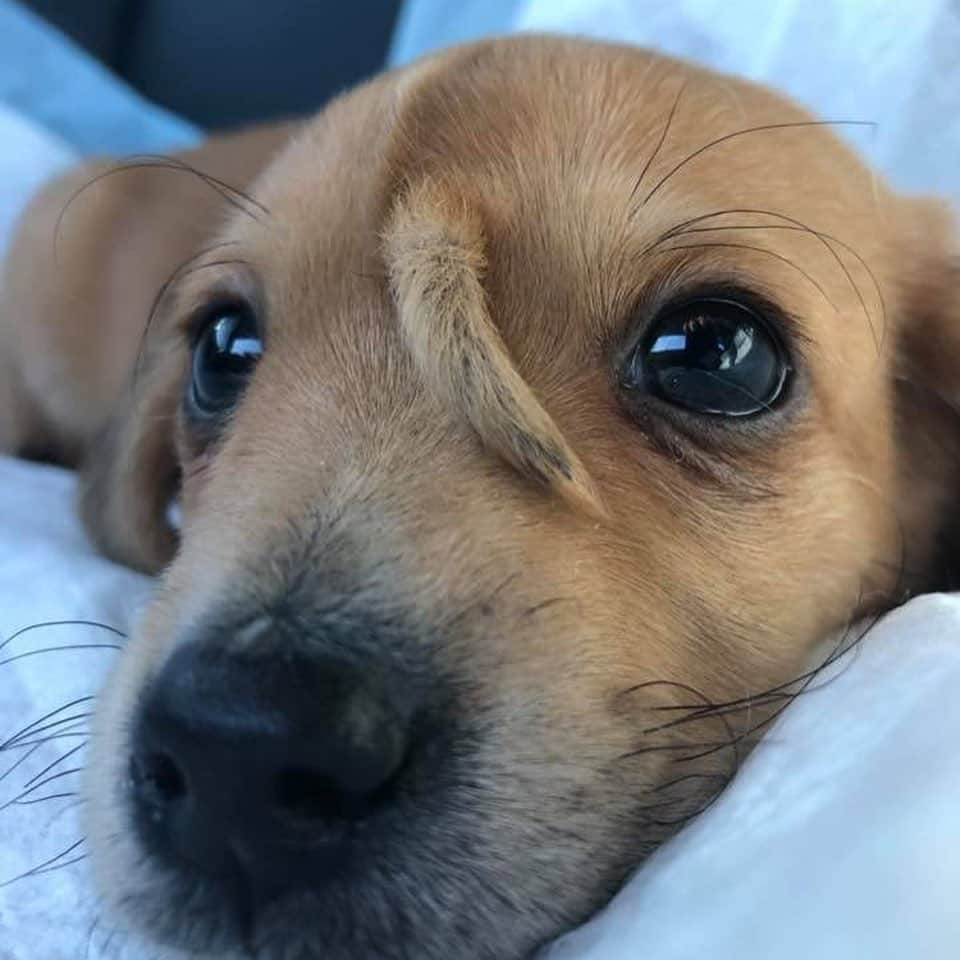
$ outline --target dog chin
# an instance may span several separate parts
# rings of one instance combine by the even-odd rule
[[[208,884],[171,879],[160,884],[157,893],[125,897],[122,908],[128,923],[157,947],[179,951],[196,960],[429,960],[519,960],[530,957],[545,938],[532,936],[522,916],[477,917],[472,921],[448,914],[443,920],[426,910],[423,898],[404,906],[391,877],[382,877],[383,888],[350,889],[343,886],[291,895],[254,913],[230,907]],[[420,882],[427,891],[431,883],[424,877]]]

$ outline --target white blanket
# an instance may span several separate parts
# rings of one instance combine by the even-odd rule
[[[720,801],[643,867],[605,912],[547,952],[546,960],[781,960],[956,960],[960,938],[960,752],[960,599],[934,595],[914,601],[872,632],[828,685],[795,701]],[[43,770],[79,745],[94,695],[114,655],[115,634],[80,625],[42,628],[21,635],[0,650],[0,743],[20,733],[20,740],[0,751],[0,883],[48,863],[53,868],[85,854],[75,797],[82,750],[42,774]],[[0,458],[0,635],[8,637],[25,626],[55,619],[91,619],[124,630],[149,589],[149,582],[96,556],[86,542],[72,512],[74,479],[65,472]],[[84,860],[0,887],[0,960],[154,960],[157,956],[101,918]],[[63,736],[30,753],[35,742],[56,733]],[[74,706],[37,722],[72,701]]]

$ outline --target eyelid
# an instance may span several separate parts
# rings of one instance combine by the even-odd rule
[[[801,317],[787,309],[760,280],[744,273],[736,276],[729,274],[712,279],[702,276],[664,286],[639,298],[627,322],[616,353],[616,370],[620,370],[632,354],[642,343],[655,320],[694,301],[711,300],[737,304],[754,313],[776,338],[792,370],[796,372],[806,361],[808,352],[813,342]]]

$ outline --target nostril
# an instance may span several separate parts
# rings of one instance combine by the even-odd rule
[[[131,774],[134,783],[144,799],[160,804],[168,804],[183,796],[188,791],[184,775],[173,759],[166,753],[159,752],[133,758],[131,765]]]

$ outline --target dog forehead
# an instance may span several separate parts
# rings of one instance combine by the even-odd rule
[[[616,258],[684,219],[719,210],[762,209],[853,241],[875,241],[876,179],[826,123],[765,88],[640,49],[558,38],[512,37],[461,48],[385,76],[332,103],[266,172],[255,192],[275,213],[267,254],[301,275],[315,281],[377,271],[382,230],[398,197],[424,179],[442,184],[455,200],[481,212],[488,237],[558,276]]]
[[[583,318],[605,324],[604,335],[621,323],[640,286],[667,272],[666,262],[648,255],[650,244],[680,223],[695,230],[684,239],[688,261],[713,262],[731,270],[747,259],[799,313],[818,300],[813,286],[783,261],[800,259],[821,285],[847,283],[821,233],[852,249],[885,280],[878,262],[885,231],[877,228],[877,184],[867,169],[831,130],[791,102],[761,87],[635,48],[560,39],[519,37],[478,44],[387,75],[338,100],[312,121],[264,174],[254,191],[271,213],[266,223],[235,222],[268,278],[271,324],[290,333],[289,349],[314,354],[316,363],[374,367],[393,377],[402,356],[383,258],[383,233],[397,202],[419,182],[433,182],[457,205],[476,211],[487,247],[485,286],[501,331],[515,354],[535,360],[523,373],[537,381],[537,356],[583,357],[579,348],[597,334]],[[820,306],[804,313],[814,327],[833,314]],[[764,230],[764,234],[705,233],[713,227]],[[759,242],[773,253],[764,257],[746,251]],[[829,289],[834,304],[854,292]]]

